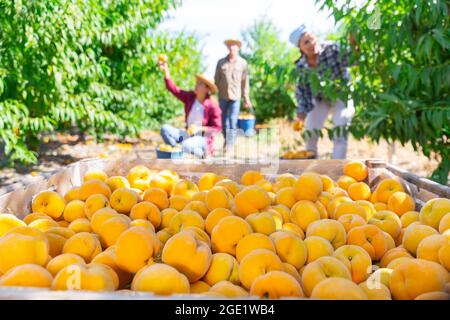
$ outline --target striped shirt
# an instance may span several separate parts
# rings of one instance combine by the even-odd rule
[[[317,68],[312,68],[309,66],[305,56],[303,56],[296,62],[297,68],[300,74],[299,80],[296,92],[297,105],[297,113],[309,113],[313,108],[313,98],[320,100],[324,99],[323,93],[319,91],[314,94],[311,85],[311,81],[310,77],[311,71],[318,73],[319,77],[330,77],[337,85],[338,81],[342,85],[348,85],[351,79],[348,71],[350,51],[346,51],[341,54],[341,51],[338,43],[325,43],[320,46]]]

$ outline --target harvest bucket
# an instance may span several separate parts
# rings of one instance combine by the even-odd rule
[[[256,120],[252,109],[252,114],[243,114],[239,116],[238,121],[238,125],[237,123],[238,128],[244,132],[245,136],[253,136],[255,133],[255,128]]]
[[[182,151],[174,152],[163,151],[158,149],[156,149],[157,159],[182,159],[183,157],[183,153]]]

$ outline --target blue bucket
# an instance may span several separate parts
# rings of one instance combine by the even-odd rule
[[[251,136],[255,134],[255,127],[256,119],[254,118],[252,119],[238,119],[238,129],[242,130],[246,136]]]
[[[176,152],[172,152],[162,151],[158,149],[156,149],[157,159],[182,159],[183,157],[183,153],[182,151]]]

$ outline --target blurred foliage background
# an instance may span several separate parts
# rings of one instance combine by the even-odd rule
[[[60,0],[18,1],[0,0],[0,135],[5,152],[11,162],[35,163],[37,155],[34,151],[39,146],[41,133],[56,131],[66,131],[76,127],[82,132],[100,137],[105,133],[134,136],[141,128],[156,128],[162,122],[173,117],[181,107],[165,90],[161,74],[157,68],[157,55],[165,52],[171,59],[172,74],[180,86],[190,87],[195,79],[191,76],[200,70],[201,55],[197,47],[199,42],[193,34],[168,34],[154,31],[163,19],[166,11],[179,5],[179,0],[90,0],[86,1]]]

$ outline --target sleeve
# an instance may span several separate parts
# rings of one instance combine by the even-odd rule
[[[222,129],[222,112],[219,106],[215,103],[214,104],[211,109],[210,117],[208,122],[208,126],[210,127],[208,131],[211,132],[220,132]]]
[[[173,94],[176,98],[185,103],[188,101],[190,96],[191,96],[192,92],[183,90],[177,87],[173,80],[169,78],[165,78],[165,82],[167,90]]]
[[[241,82],[243,96],[245,100],[246,101],[250,101],[250,85],[248,68],[248,64],[246,62],[245,64],[242,79],[242,84]]]
[[[217,64],[215,74],[214,79],[216,86],[220,87],[219,86],[219,85],[221,78],[221,73],[220,75],[221,69],[220,71],[221,60],[219,60]]]
[[[296,90],[297,109],[297,113],[302,113],[306,114],[307,113],[306,98],[306,91],[304,87],[299,83]]]

